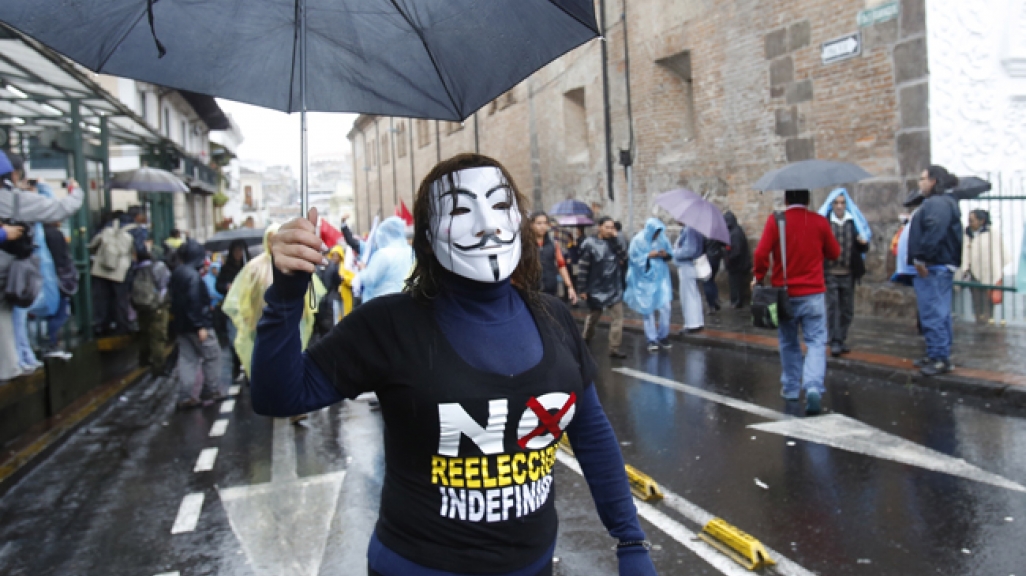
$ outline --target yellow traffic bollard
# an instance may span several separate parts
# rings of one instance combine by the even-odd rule
[[[749,570],[755,570],[776,564],[769,556],[764,546],[758,540],[734,526],[719,518],[715,518],[706,524],[698,537]]]

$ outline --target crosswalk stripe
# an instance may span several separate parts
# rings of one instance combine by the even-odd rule
[[[204,493],[197,492],[188,494],[183,498],[174,524],[171,530],[171,534],[176,534],[194,531],[196,527],[202,508],[204,500]]]

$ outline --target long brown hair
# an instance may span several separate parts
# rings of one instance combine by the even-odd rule
[[[510,174],[500,162],[487,156],[466,152],[440,162],[425,176],[419,187],[413,204],[414,234],[412,246],[415,256],[415,266],[405,285],[405,290],[419,301],[427,301],[435,297],[444,287],[442,266],[434,255],[429,234],[436,203],[432,201],[431,193],[434,183],[444,178],[450,178],[450,187],[456,187],[452,176],[457,172],[473,168],[494,167],[500,171],[503,179],[515,196],[517,209],[521,218],[519,237],[521,245],[521,258],[511,277],[511,283],[518,288],[530,304],[537,303],[540,280],[540,266],[538,250],[527,214],[529,203],[519,190]]]

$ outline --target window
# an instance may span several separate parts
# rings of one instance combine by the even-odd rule
[[[382,136],[380,140],[381,146],[381,153],[382,165],[386,165],[389,164],[391,154],[389,148],[389,138],[387,134]]]
[[[397,152],[397,157],[404,158],[407,153],[407,143],[406,122],[400,122],[397,127],[395,136]]]
[[[446,122],[446,134],[451,135],[456,132],[463,130],[463,124],[459,122]]]
[[[665,88],[671,92],[670,102],[679,103],[680,130],[685,140],[692,140],[695,136],[695,110],[692,71],[692,65],[690,51],[684,51],[675,55],[656,61],[659,65],[670,73],[678,82]]]
[[[578,88],[564,93],[563,105],[564,125],[565,151],[568,162],[573,163],[584,163],[588,162],[589,150],[587,116],[585,101],[585,92],[583,88]]]
[[[488,114],[491,115],[498,111],[506,109],[516,103],[515,92],[516,88],[513,88],[491,102],[489,106]]]
[[[244,205],[246,208],[253,209],[253,193],[251,184],[244,187]]]
[[[416,122],[418,147],[423,148],[429,144],[431,135],[430,132],[429,121],[425,119],[418,119]]]

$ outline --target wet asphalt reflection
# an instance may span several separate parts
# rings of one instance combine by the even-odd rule
[[[1026,575],[1026,493],[1016,488],[1026,484],[1026,412],[989,400],[882,382],[830,370],[827,377],[826,416],[805,420],[799,403],[785,403],[779,396],[779,366],[774,356],[684,346],[651,354],[638,334],[624,334],[626,360],[609,362],[601,330],[591,346],[601,367],[598,390],[628,462],[654,478],[667,492],[667,500],[642,508],[642,524],[655,546],[651,554],[661,574],[708,575],[747,573],[693,538],[708,517],[720,516],[761,540],[782,563],[763,574],[884,575],[935,574],[981,575]],[[299,427],[253,415],[244,385],[228,408],[213,406],[185,413],[174,412],[172,382],[147,379],[132,387],[0,498],[0,570],[1,574],[206,575],[256,576],[265,574],[364,575],[366,546],[376,518],[383,468],[381,416],[363,398],[314,413]],[[583,480],[565,455],[557,469],[556,505],[560,515],[557,575],[616,574],[616,562]]]

